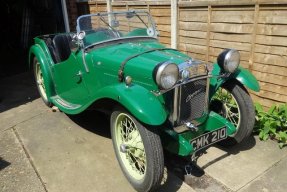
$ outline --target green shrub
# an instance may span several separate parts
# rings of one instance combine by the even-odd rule
[[[267,111],[264,110],[262,106],[258,103],[255,103],[256,115],[256,119],[255,124],[254,131],[258,133],[261,140],[274,139],[278,141],[279,143],[279,147],[281,148],[287,145],[287,103],[285,104],[278,105],[274,105]]]

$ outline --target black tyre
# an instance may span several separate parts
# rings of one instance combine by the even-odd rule
[[[131,115],[127,111],[123,109],[119,108],[114,111],[111,116],[110,125],[111,129],[111,133],[114,149],[117,159],[122,170],[127,179],[134,188],[138,191],[144,192],[149,191],[153,191],[157,189],[160,185],[163,176],[164,164],[164,160],[163,151],[159,135],[145,127],[140,123]]]
[[[231,146],[239,143],[249,137],[252,132],[254,126],[255,120],[255,111],[253,103],[251,98],[246,89],[237,81],[233,80],[226,83],[218,90],[212,99],[210,109],[218,113],[227,119],[232,123],[233,123],[236,128],[236,132],[223,141],[219,142],[220,145],[225,146]]]
[[[44,77],[43,76],[41,66],[37,58],[35,56],[33,60],[33,64],[34,74],[38,90],[39,93],[42,99],[47,106],[50,107],[52,106],[52,103],[48,101],[48,98],[46,92]]]

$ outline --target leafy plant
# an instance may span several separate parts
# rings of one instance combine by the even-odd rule
[[[278,105],[274,105],[267,111],[264,110],[262,106],[258,103],[255,103],[256,114],[256,118],[254,131],[258,133],[259,133],[259,137],[261,140],[274,139],[278,141],[279,143],[279,147],[281,148],[287,145],[287,103],[285,104]]]

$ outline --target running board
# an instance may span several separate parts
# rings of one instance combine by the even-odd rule
[[[77,104],[70,103],[66,101],[57,95],[58,96],[54,96],[50,98],[56,103],[56,107],[57,105],[57,104],[62,107],[69,110],[73,110],[77,109],[81,107],[81,105]]]

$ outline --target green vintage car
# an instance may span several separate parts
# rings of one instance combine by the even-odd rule
[[[164,162],[163,149],[172,153],[182,156],[189,156],[216,142],[227,147],[241,142],[251,134],[253,128],[255,116],[253,103],[246,88],[259,92],[259,84],[252,74],[239,66],[240,58],[239,51],[232,49],[226,49],[219,55],[216,64],[206,63],[195,59],[174,49],[167,48],[158,42],[159,33],[150,15],[143,11],[130,11],[125,12],[100,13],[80,16],[77,20],[77,32],[60,34],[44,35],[35,38],[35,44],[31,47],[29,61],[33,65],[39,92],[46,105],[50,107],[55,106],[67,114],[78,114],[89,109],[104,111],[110,115],[110,126],[114,150],[120,166],[124,174],[133,187],[138,191],[153,191],[160,185],[163,176]]]

